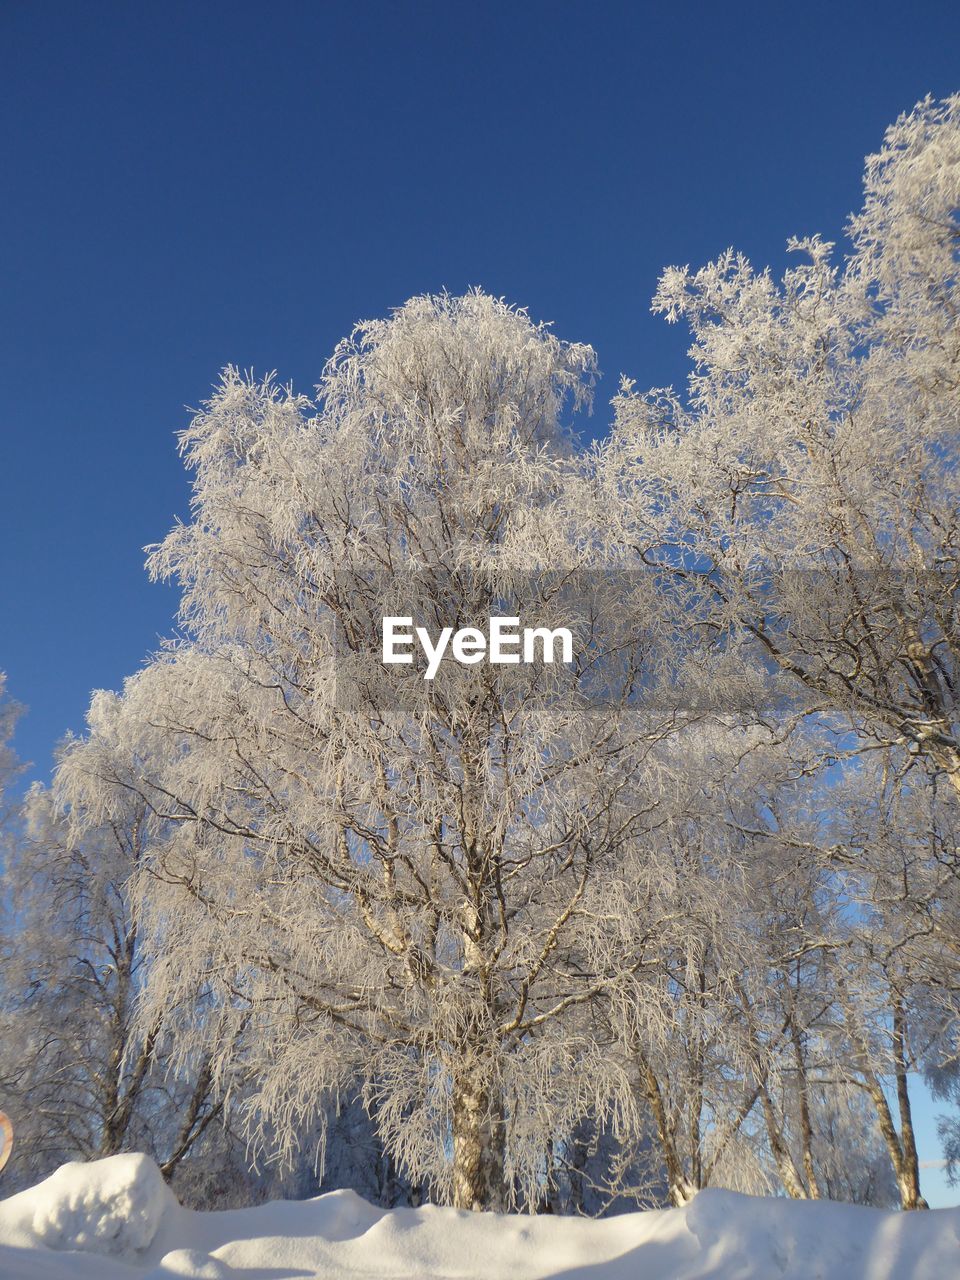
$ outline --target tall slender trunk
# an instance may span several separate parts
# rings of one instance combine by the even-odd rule
[[[871,1064],[871,1054],[862,1034],[851,1027],[852,1037],[862,1060],[861,1072],[864,1085],[874,1105],[879,1129],[887,1148],[893,1168],[903,1210],[924,1209],[929,1207],[920,1193],[919,1168],[908,1085],[907,1025],[904,1005],[899,995],[891,990],[890,1004],[892,1019],[892,1045],[897,1098],[901,1128],[899,1133],[882,1082]],[[839,983],[843,989],[842,974]]]
[[[132,1038],[132,996],[134,959],[137,945],[137,931],[135,926],[129,928],[122,939],[118,938],[115,950],[115,985],[111,1001],[112,1039],[111,1050],[101,1083],[101,1105],[102,1123],[98,1155],[105,1157],[119,1153],[123,1149],[134,1112],[140,1101],[148,1073],[153,1063],[161,1022],[159,1018],[141,1043],[136,1059],[131,1062],[126,1061]]]
[[[866,1086],[876,1109],[880,1131],[888,1150],[893,1167],[903,1210],[929,1207],[920,1195],[918,1165],[905,1158],[905,1153],[883,1088],[877,1076],[870,1070],[865,1075]]]
[[[705,1077],[703,1036],[698,1025],[693,1028],[694,1047],[692,1058],[692,1084],[689,1103],[689,1156],[690,1180],[693,1186],[698,1187],[702,1186],[702,1144],[701,1123],[703,1114]],[[702,1011],[706,998],[706,975],[703,961],[698,972],[698,1006]]]
[[[813,1137],[809,1103],[808,1081],[801,1033],[792,1016],[790,1022],[790,1031],[797,1071],[801,1145],[803,1166],[806,1178],[806,1185],[809,1198],[814,1199],[820,1198],[820,1189],[816,1174],[813,1152]]]
[[[492,1090],[475,1071],[466,1070],[453,1078],[453,1207],[475,1211],[490,1210],[499,1211],[505,1208],[506,1192],[504,1177],[505,1127],[502,1106]]]
[[[760,1085],[760,1094],[769,1143],[784,1188],[790,1197],[796,1199],[808,1199],[808,1192],[784,1137],[782,1125],[777,1115],[766,1082]]]
[[[186,1107],[170,1155],[160,1167],[164,1178],[169,1179],[177,1166],[213,1121],[223,1113],[223,1101],[211,1104],[204,1115],[203,1106],[209,1102],[213,1081],[211,1057],[207,1055],[200,1069],[189,1102]]]
[[[504,1107],[493,1062],[495,1030],[500,1021],[494,973],[498,942],[502,945],[504,923],[500,915],[500,849],[490,846],[485,813],[484,761],[489,732],[473,728],[467,732],[461,751],[463,771],[461,835],[469,896],[462,909],[464,980],[469,974],[476,987],[468,999],[475,1002],[467,1015],[458,1055],[452,1066],[453,1205],[460,1209],[500,1211],[506,1207],[507,1191],[505,1180],[506,1130]]]
[[[643,1081],[644,1092],[653,1115],[658,1139],[667,1173],[669,1199],[674,1206],[681,1207],[692,1199],[698,1187],[687,1175],[676,1140],[675,1129],[669,1119],[659,1083],[651,1067],[642,1054],[638,1054]]]
[[[919,1164],[908,1084],[908,1065],[906,1016],[903,1001],[899,995],[894,995],[892,1002],[893,1026],[893,1043],[897,1099],[899,1112],[901,1161],[896,1173],[903,1209],[916,1209],[929,1207],[920,1192],[919,1179]]]

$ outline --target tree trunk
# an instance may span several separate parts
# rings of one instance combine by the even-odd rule
[[[820,1188],[818,1183],[813,1155],[813,1134],[810,1113],[807,1073],[801,1034],[792,1016],[790,1022],[790,1030],[797,1070],[801,1145],[802,1149],[802,1159],[809,1199],[820,1199]]]
[[[672,1205],[682,1207],[692,1199],[698,1188],[687,1175],[676,1143],[674,1130],[668,1117],[659,1083],[652,1069],[642,1054],[637,1054],[643,1075],[644,1092],[654,1117],[658,1140],[666,1168],[669,1198]]]
[[[485,811],[484,763],[487,741],[486,736],[476,729],[467,731],[461,750],[463,773],[461,839],[470,894],[463,907],[463,978],[472,975],[476,982],[476,1003],[465,1018],[466,1027],[457,1060],[453,1066],[453,1205],[460,1209],[501,1211],[505,1208],[505,1122],[502,1099],[495,1085],[490,1060],[491,1039],[500,1021],[492,974],[501,925],[498,909],[499,849],[487,844],[489,825]]]
[[[867,1087],[876,1109],[879,1127],[891,1158],[903,1209],[915,1209],[928,1207],[920,1195],[918,1166],[905,1159],[904,1149],[896,1129],[885,1094],[879,1080],[873,1072],[866,1072],[865,1076]]]
[[[504,1161],[504,1120],[501,1107],[490,1089],[467,1073],[453,1079],[453,1207],[475,1211],[491,1210],[502,1211],[505,1206]]]
[[[900,1124],[901,1161],[897,1171],[897,1178],[903,1209],[929,1208],[920,1192],[919,1179],[919,1162],[913,1125],[907,1074],[907,1040],[906,1017],[903,1003],[899,996],[895,996],[892,1003],[893,1021],[893,1041],[897,1095]]]
[[[892,1034],[893,1061],[901,1128],[898,1132],[883,1086],[871,1062],[869,1049],[862,1036],[855,1032],[853,1037],[862,1058],[861,1072],[864,1084],[876,1110],[878,1126],[888,1151],[893,1168],[903,1209],[925,1209],[929,1207],[919,1191],[919,1170],[907,1078],[907,1033],[905,1013],[902,1001],[895,992],[891,992]]]
[[[767,1085],[762,1083],[760,1090],[763,1112],[771,1150],[784,1188],[790,1197],[796,1199],[807,1199],[809,1194],[786,1142]]]

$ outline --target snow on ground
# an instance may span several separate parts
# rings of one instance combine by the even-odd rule
[[[372,1207],[351,1192],[335,1192],[306,1202],[280,1202],[243,1210],[201,1214],[179,1207],[151,1160],[139,1155],[123,1155],[87,1164],[69,1163],[37,1186],[0,1202],[0,1278],[6,1280],[408,1280],[723,1280],[960,1280],[960,1209],[900,1214],[828,1203],[799,1203],[706,1190],[683,1209],[635,1213],[597,1222],[582,1219],[465,1213],[438,1207],[386,1211]]]

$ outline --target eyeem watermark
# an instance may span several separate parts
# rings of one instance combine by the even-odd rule
[[[413,616],[384,616],[382,620],[382,662],[386,665],[414,663],[413,645],[418,644],[426,660],[423,679],[433,680],[446,654],[461,665],[474,665],[485,661],[495,665],[554,663],[559,646],[560,663],[573,663],[573,636],[569,628],[526,627],[520,630],[520,617],[496,616],[489,618],[487,631],[472,627],[443,627],[435,641],[427,628],[413,625]]]

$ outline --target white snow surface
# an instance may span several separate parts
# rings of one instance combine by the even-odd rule
[[[10,1280],[370,1280],[720,1280],[960,1280],[960,1209],[895,1213],[824,1202],[799,1203],[706,1189],[683,1209],[640,1212],[601,1221],[543,1216],[472,1214],[445,1208],[382,1210],[343,1190],[302,1202],[278,1202],[243,1210],[203,1213],[183,1209],[166,1188],[155,1165],[143,1155],[121,1155],[93,1163],[70,1163],[36,1186],[0,1202],[0,1278]]]

